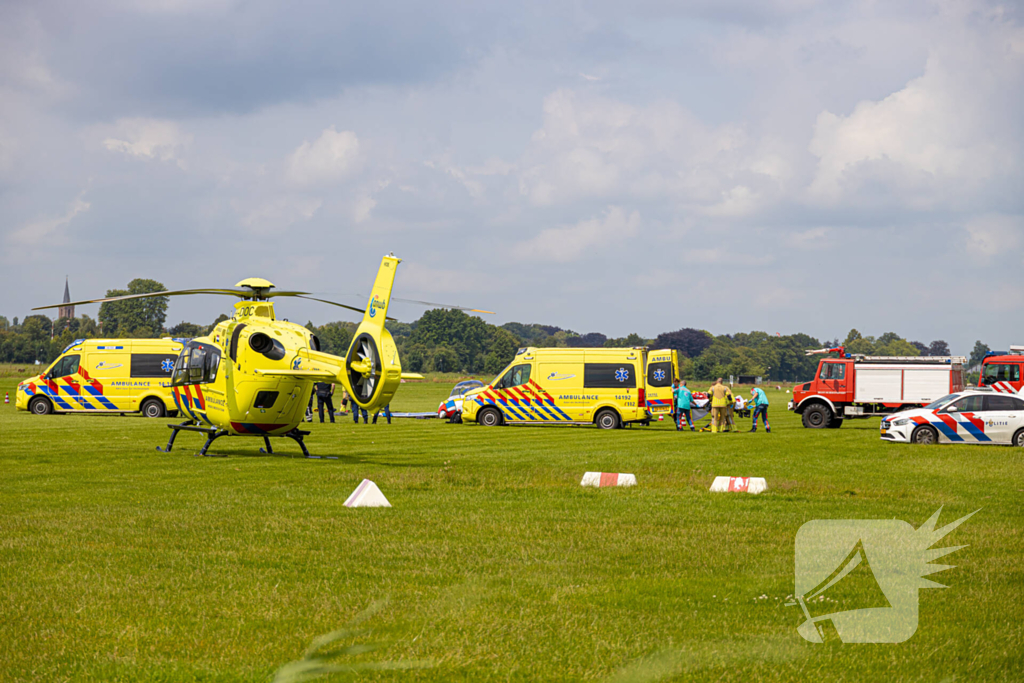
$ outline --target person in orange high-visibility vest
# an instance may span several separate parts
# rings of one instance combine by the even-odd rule
[[[714,433],[724,430],[726,408],[730,401],[729,399],[730,393],[727,387],[722,383],[722,378],[718,378],[714,385],[709,389],[708,393],[711,400],[712,420],[711,432]]]

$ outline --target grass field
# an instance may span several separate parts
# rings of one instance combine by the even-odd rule
[[[34,417],[5,405],[0,412],[0,681],[268,681],[283,664],[300,659],[315,637],[343,627],[377,601],[385,601],[343,645],[377,643],[376,651],[353,650],[330,661],[341,664],[419,661],[422,668],[341,674],[326,680],[903,681],[1018,681],[1024,679],[1024,536],[1024,451],[1007,447],[901,446],[880,441],[877,420],[849,422],[839,430],[806,431],[785,408],[786,394],[770,391],[773,434],[676,434],[668,424],[610,432],[579,428],[494,428],[397,419],[393,425],[314,424],[307,444],[315,454],[339,456],[338,460],[302,460],[294,443],[279,439],[276,456],[259,456],[257,439],[221,439],[213,450],[227,458],[195,458],[201,437],[184,433],[170,455],[154,450],[168,439],[167,420],[97,416]],[[943,505],[941,524],[982,508],[940,545],[969,545],[943,561],[957,567],[931,577],[949,588],[920,591],[920,628],[910,641],[894,645],[809,644],[796,634],[802,612],[782,604],[794,591],[794,539],[799,526],[812,519],[902,519],[917,527]],[[401,388],[394,410],[433,410],[449,391],[446,383],[410,383]],[[714,494],[707,491],[714,475],[765,476],[770,490],[762,495]],[[341,504],[364,477],[375,481],[395,506],[391,509],[347,509]],[[633,472],[640,482],[634,489],[581,489],[579,479],[588,470]],[[17,379],[0,379],[0,392],[13,390]]]

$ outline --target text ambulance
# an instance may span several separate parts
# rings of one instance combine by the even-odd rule
[[[76,412],[115,413],[140,412],[147,417],[159,417],[177,413],[169,384],[175,361],[184,346],[183,340],[161,339],[101,339],[77,340],[67,347],[48,369],[37,377],[24,380],[17,386],[16,407],[41,416],[55,412]]]
[[[679,377],[677,352],[671,350],[649,351],[645,348],[531,348],[519,349],[511,365],[489,384],[464,396],[462,420],[488,426],[504,424],[594,424],[603,429],[614,429],[630,423],[647,424],[651,417],[672,411],[672,380]]]

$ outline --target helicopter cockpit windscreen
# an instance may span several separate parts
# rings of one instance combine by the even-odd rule
[[[176,361],[173,372],[171,386],[208,383],[215,381],[218,372],[220,361],[220,349],[212,345],[193,341],[187,344]]]

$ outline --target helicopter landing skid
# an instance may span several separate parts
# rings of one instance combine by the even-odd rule
[[[178,424],[166,425],[173,431],[166,448],[157,447],[158,451],[169,453],[180,430],[199,432],[207,435],[207,440],[197,455],[208,457],[224,457],[208,453],[209,446],[217,439],[230,434],[227,430],[221,430],[214,427],[204,427],[196,425],[191,420]],[[299,444],[305,458],[313,459],[339,459],[333,456],[314,456],[310,454],[304,443],[304,437],[311,433],[307,431],[303,431],[296,428],[281,436],[290,438]],[[274,454],[268,435],[263,435],[265,448],[260,448],[261,453]]]
[[[225,430],[221,430],[211,427],[204,427],[196,425],[190,420],[179,424],[166,425],[172,430],[172,434],[169,440],[166,448],[157,447],[157,450],[165,453],[169,453],[178,434],[182,430],[200,432],[207,435],[207,440],[200,451],[197,455],[208,456],[207,450],[214,440],[230,433]]]
[[[298,443],[305,457],[311,459],[339,459],[335,456],[315,456],[310,454],[304,443],[304,436],[310,435],[310,431],[303,431],[296,428],[289,432],[280,436],[291,438]],[[273,450],[270,443],[268,436],[264,435],[264,441],[267,447],[259,449],[261,453],[273,454]]]

